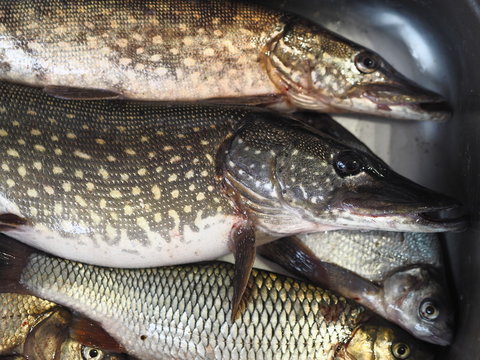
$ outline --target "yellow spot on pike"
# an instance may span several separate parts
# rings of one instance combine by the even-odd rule
[[[177,190],[173,190],[171,193],[172,198],[178,198],[179,196],[179,191]]]
[[[0,136],[3,137],[8,136],[8,132],[3,129],[0,129]]]
[[[95,185],[91,182],[87,182],[86,185],[87,190],[89,191],[93,191],[95,187]]]
[[[144,217],[138,217],[136,221],[137,225],[141,228],[147,231],[150,230],[149,225],[147,221]]]
[[[106,200],[104,199],[100,199],[99,204],[99,205],[101,209],[105,209],[107,204]]]
[[[147,174],[147,169],[143,168],[139,169],[137,173],[141,176],[143,176]]]
[[[104,179],[108,179],[109,178],[109,174],[105,169],[101,168],[98,172],[100,176]]]
[[[27,173],[26,168],[23,166],[19,166],[21,167],[18,167],[17,171],[20,176],[25,177]]]
[[[176,155],[174,156],[170,159],[170,163],[173,163],[171,164],[179,162],[183,159],[180,156]]]
[[[40,170],[42,169],[42,163],[40,162],[34,162],[33,165],[35,169]]]
[[[39,144],[35,144],[37,145],[34,145],[34,149],[40,152],[45,152],[45,150],[46,150],[44,146]]]
[[[74,172],[75,177],[82,179],[83,179],[84,175],[83,171],[81,170],[75,170],[75,174]]]
[[[199,192],[201,193],[198,193],[196,199],[197,201],[201,201],[205,199],[205,196],[203,192]]]
[[[7,179],[6,182],[9,187],[11,187],[15,186],[15,182],[11,179]]]
[[[98,138],[94,140],[96,141],[95,142],[100,145],[104,145],[106,142],[104,139]]]
[[[124,48],[128,46],[128,40],[124,38],[120,39],[119,38],[116,42],[116,43],[119,47]]]
[[[51,186],[45,185],[43,186],[45,191],[48,195],[53,195],[55,193],[53,188]]]
[[[161,190],[158,185],[154,185],[151,190],[154,196],[155,201],[156,200],[159,200],[161,197]]]
[[[72,188],[71,185],[71,183],[67,181],[68,182],[64,182],[62,185],[63,190],[66,192],[70,192]]]
[[[206,48],[205,50],[204,48],[203,55],[208,57],[216,55],[215,54],[215,53],[214,49],[210,48]]]
[[[19,157],[19,153],[14,149],[10,148],[7,150],[7,154],[10,156],[15,157]]]
[[[57,148],[55,150],[54,148],[54,153],[57,155],[62,155],[62,153],[63,153],[61,149]]]
[[[91,156],[79,150],[75,150],[73,154],[77,157],[88,160],[92,159],[91,158]]]
[[[131,155],[135,155],[136,153],[133,149],[129,148],[126,148],[125,151],[126,154]]]
[[[124,210],[125,215],[132,215],[133,213],[133,208],[129,205],[125,205]]]
[[[85,200],[79,195],[75,195],[74,197],[76,202],[81,206],[83,207],[87,207],[87,204]]]
[[[140,188],[136,186],[132,188],[132,191],[131,191],[133,195],[139,195],[141,192]]]
[[[184,207],[184,212],[186,213],[190,213],[192,210],[192,206],[190,205],[188,205]]]
[[[73,133],[70,132],[66,134],[67,138],[72,139],[76,139],[76,135]]]
[[[175,174],[173,174],[169,176],[168,181],[169,182],[173,182],[177,180],[177,175]]]
[[[10,168],[8,164],[4,163],[2,163],[2,170],[6,171],[10,171]]]
[[[41,135],[41,131],[37,129],[32,129],[30,133],[32,134],[30,135],[37,136]]]
[[[186,178],[189,179],[194,177],[194,172],[193,170],[189,170],[185,175]]]
[[[120,198],[122,197],[122,193],[118,190],[114,190],[110,191],[110,196],[114,198]]]
[[[162,218],[162,217],[161,213],[155,213],[154,217],[154,221],[158,223],[161,222]]]
[[[159,35],[157,35],[152,38],[152,43],[155,44],[162,44],[163,42],[163,40],[161,36]]]

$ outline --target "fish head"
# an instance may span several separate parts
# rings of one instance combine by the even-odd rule
[[[340,349],[337,359],[354,360],[433,360],[435,357],[433,347],[416,339],[407,333],[393,325],[388,324],[382,320],[378,319],[369,322],[356,329],[353,336],[350,340],[344,347]]]
[[[401,74],[377,53],[309,22],[295,22],[286,26],[282,34],[270,43],[264,57],[265,66],[272,81],[280,90],[284,92],[295,107],[333,113],[354,112],[393,118],[412,120],[447,120],[451,115],[451,110],[443,97],[418,85]]]
[[[384,292],[386,308],[390,318],[396,319],[397,324],[400,324],[418,338],[431,343],[445,346],[450,344],[453,339],[454,313],[447,289],[436,270],[422,267],[416,267],[397,272],[388,277],[384,282]]]
[[[256,120],[247,122],[233,137],[225,153],[224,174],[230,185],[230,190],[243,198],[238,202],[253,216],[261,220],[261,226],[277,238],[295,234],[337,229],[363,229],[414,232],[436,232],[462,229],[466,225],[462,219],[443,219],[436,215],[436,211],[459,207],[458,201],[425,188],[397,174],[378,158],[359,148],[355,148],[291,118],[278,116],[274,113],[256,113]]]

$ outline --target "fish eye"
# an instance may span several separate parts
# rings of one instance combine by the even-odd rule
[[[439,309],[438,308],[435,303],[430,300],[424,300],[420,306],[420,316],[425,320],[433,320],[437,319],[440,313]]]
[[[410,355],[411,351],[409,346],[407,344],[403,343],[394,343],[392,347],[392,352],[393,356],[397,359],[402,359],[400,360],[407,359]]]
[[[359,53],[355,58],[355,65],[360,72],[365,73],[373,73],[379,68],[380,62],[378,58],[375,54],[372,53],[367,51],[366,51]]]
[[[362,159],[353,151],[348,150],[340,152],[335,158],[334,161],[334,167],[337,174],[343,177],[356,175],[362,171],[364,166]]]
[[[103,358],[103,353],[102,351],[95,348],[90,347],[86,346],[82,346],[82,358],[85,360],[99,360]]]

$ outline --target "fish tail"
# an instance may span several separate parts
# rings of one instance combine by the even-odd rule
[[[15,240],[4,235],[0,235],[0,293],[10,293],[29,294],[29,293],[20,282],[21,275],[28,261],[29,256],[34,253],[34,249]]]

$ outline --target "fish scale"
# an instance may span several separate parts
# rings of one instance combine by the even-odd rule
[[[97,268],[40,255],[29,258],[29,265],[22,277],[22,283],[31,291],[41,296],[52,299],[95,318],[133,354],[144,359],[168,359],[172,358],[191,359],[213,358],[218,359],[252,358],[277,359],[297,359],[326,358],[335,346],[346,341],[352,334],[353,329],[364,320],[363,314],[364,310],[329,292],[285,277],[262,271],[253,270],[248,304],[240,319],[230,324],[230,304],[224,300],[232,296],[233,265],[222,263],[136,270]],[[328,320],[328,312],[339,313]]]
[[[181,111],[174,107],[147,107],[133,103],[92,102],[90,108],[60,100],[57,108],[48,103],[49,113],[44,112],[46,96],[39,94],[19,103],[15,100],[33,92],[29,89],[3,85],[2,107],[10,110],[0,113],[2,125],[2,146],[7,155],[2,161],[2,171],[6,185],[4,197],[18,199],[14,206],[27,218],[35,218],[32,225],[49,223],[59,228],[62,237],[67,239],[72,236],[92,235],[96,247],[103,242],[112,245],[120,243],[129,254],[137,252],[139,246],[153,247],[159,251],[173,237],[181,237],[186,226],[194,233],[213,223],[204,220],[212,217],[219,222],[229,220],[220,216],[231,211],[232,204],[219,191],[214,175],[215,171],[214,161],[220,141],[232,132],[234,121],[240,121],[248,113],[239,109],[226,111],[214,106],[199,109],[194,105],[184,105]],[[152,118],[161,118],[166,121],[151,121]],[[93,120],[91,114],[98,114]],[[150,265],[142,262],[137,265]]]
[[[124,96],[167,100],[232,96],[245,94],[251,96],[268,94],[277,92],[258,62],[259,50],[283,25],[281,13],[257,5],[223,1],[127,1],[111,0],[99,2],[75,1],[66,2],[54,0],[33,3],[26,1],[1,1],[0,7],[3,11],[1,30],[4,35],[1,42],[4,50],[0,56],[0,64],[10,67],[4,78],[38,85],[47,83],[61,85],[74,84],[79,87],[93,87],[112,90],[125,90]],[[24,55],[22,64],[15,64],[9,57],[19,53]],[[211,65],[208,69],[199,64],[202,58],[210,59]],[[117,68],[118,72],[112,72],[111,67]]]

